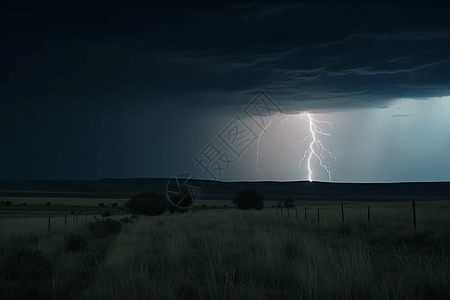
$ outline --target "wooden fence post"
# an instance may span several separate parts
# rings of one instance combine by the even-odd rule
[[[65,215],[65,228],[67,225],[67,215]]]
[[[290,214],[289,211],[291,210],[288,208],[287,207],[288,216],[289,218]]]
[[[368,223],[370,226],[370,204],[368,207]]]
[[[48,231],[50,231],[51,217],[52,216],[49,216],[48,221]]]
[[[317,210],[318,222],[320,222],[319,209],[319,207]]]
[[[341,203],[341,207],[342,217],[342,223],[344,223],[344,210],[343,203]]]
[[[416,230],[416,210],[415,203],[415,199],[412,200],[413,208],[413,216],[414,226],[414,230]]]

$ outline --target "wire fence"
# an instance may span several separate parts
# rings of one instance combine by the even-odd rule
[[[275,216],[291,218],[304,218],[305,220],[317,218],[317,223],[321,222],[321,208],[317,208],[317,214],[314,208],[311,208],[306,206],[301,208],[299,207],[293,207],[285,208],[287,207],[269,208],[267,214]],[[412,225],[415,231],[417,228],[416,199],[411,199],[411,204],[410,219]],[[346,208],[344,203],[340,203],[340,218],[342,223],[346,222],[345,215],[346,217]],[[371,223],[371,205],[367,205],[367,224],[370,225]],[[446,208],[450,213],[450,206]]]

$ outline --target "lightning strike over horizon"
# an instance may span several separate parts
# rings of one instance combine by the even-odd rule
[[[336,162],[335,154],[326,149],[316,134],[321,134],[327,136],[331,136],[331,134],[325,133],[317,127],[316,123],[321,123],[326,124],[333,128],[334,130],[339,131],[332,124],[333,122],[320,121],[313,118],[310,113],[304,113],[307,115],[309,123],[309,133],[301,142],[290,146],[296,146],[301,144],[305,142],[308,138],[313,138],[308,148],[305,152],[303,157],[300,161],[298,167],[300,168],[307,156],[308,158],[307,160],[308,178],[311,183],[313,180],[313,170],[311,164],[319,161],[320,166],[327,172],[330,183],[331,181],[331,173],[327,166],[323,162],[324,157],[323,152],[327,152]],[[312,163],[311,161],[314,156],[314,160]],[[300,120],[304,117],[300,116]],[[317,150],[313,149],[317,147]]]

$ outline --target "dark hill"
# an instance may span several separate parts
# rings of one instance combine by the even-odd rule
[[[275,182],[271,181],[257,182],[218,182],[214,184],[208,180],[199,180],[191,183],[196,185],[200,181],[203,187],[203,199],[231,199],[232,195],[240,189],[247,188],[255,189],[265,194],[267,200],[276,200],[284,196],[289,196],[301,199],[328,198],[359,197],[369,197],[392,198],[401,197],[450,199],[450,182],[410,183],[334,183],[298,181],[294,182]],[[165,178],[134,178],[130,179],[105,179],[94,181],[56,181],[38,180],[22,181],[0,180],[0,196],[59,196],[75,197],[81,194],[102,197],[127,197],[133,194],[145,191],[164,193],[169,179]]]

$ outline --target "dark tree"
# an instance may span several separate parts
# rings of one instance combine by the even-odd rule
[[[237,192],[236,192],[232,200],[232,201],[238,209],[245,209],[243,210],[252,209],[256,209],[261,210],[264,206],[263,204],[265,196],[261,193],[257,191],[250,189],[244,189]]]
[[[166,196],[164,195],[152,192],[145,192],[133,196],[126,204],[132,214],[155,216],[160,215],[166,211],[168,207],[168,203]]]

